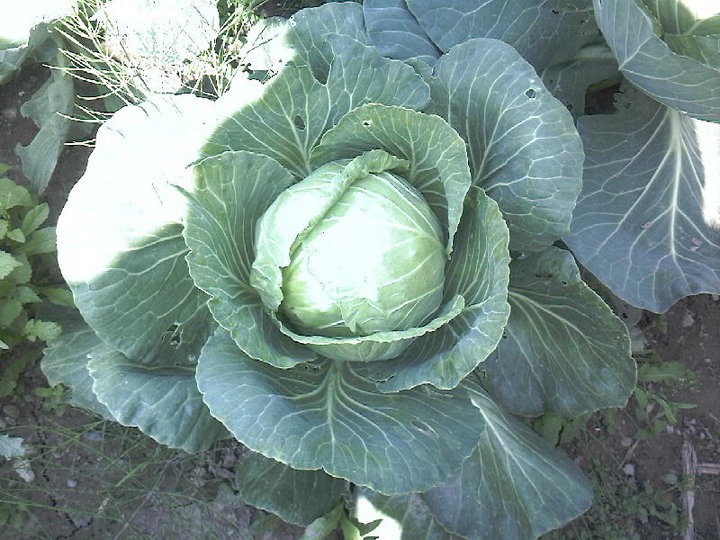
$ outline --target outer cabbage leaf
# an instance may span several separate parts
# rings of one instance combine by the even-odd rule
[[[437,109],[467,142],[473,183],[481,187],[498,202],[510,229],[510,249],[525,252],[539,251],[567,232],[577,196],[580,191],[583,155],[582,144],[567,110],[547,91],[531,66],[509,45],[496,40],[478,39],[454,47],[437,62],[431,87],[432,99]]]
[[[136,427],[162,444],[192,452],[208,449],[218,439],[227,436],[227,432],[219,422],[212,417],[203,402],[195,381],[195,362],[179,354],[167,343],[151,362],[141,363],[128,359],[101,341],[88,325],[74,315],[62,318],[63,334],[48,343],[41,366],[51,385],[61,383],[71,388],[70,404],[84,408],[125,425]]]
[[[210,101],[186,95],[158,98],[143,105],[123,108],[99,129],[97,147],[91,156],[85,173],[73,190],[58,222],[58,257],[61,270],[73,292],[76,304],[87,322],[102,339],[130,358],[141,360],[153,357],[163,341],[171,341],[181,350],[187,348],[189,354],[203,343],[202,334],[211,323],[206,296],[196,288],[189,274],[185,258],[187,248],[182,236],[182,225],[187,201],[172,184],[176,183],[188,185],[191,180],[185,169],[203,139],[204,123],[212,120],[212,106]]]
[[[596,39],[597,28],[592,22],[592,8],[590,0],[577,0],[571,3],[564,0],[487,0],[480,3],[469,0],[406,0],[409,8],[425,31],[441,50],[447,52],[455,45],[477,38],[491,38],[501,40],[511,45],[531,64],[539,70],[557,62],[571,58],[580,47]]]
[[[416,493],[388,496],[364,488],[358,490],[352,511],[354,516],[364,524],[378,519],[382,520],[377,527],[372,531],[372,535],[381,538],[391,538],[401,540],[415,540],[421,538],[427,540],[457,540],[461,538],[446,531],[433,516],[420,495]]]
[[[576,416],[603,408],[624,406],[634,387],[636,369],[626,328],[605,303],[581,280],[577,266],[569,252],[555,248],[550,248],[544,252],[511,263],[509,301],[512,310],[504,336],[496,350],[480,369],[484,369],[491,392],[511,412],[528,416],[541,414],[547,410],[562,416]]]
[[[449,531],[468,539],[501,538],[505,540],[521,540],[538,537],[548,531],[559,527],[586,511],[593,499],[592,488],[578,466],[552,447],[527,426],[506,414],[480,389],[472,394],[472,398],[487,424],[475,453],[464,463],[460,475],[450,483],[423,493],[421,497],[436,520]]]
[[[720,71],[695,59],[677,54],[656,34],[661,30],[656,18],[636,0],[594,0],[597,23],[618,60],[621,72],[630,82],[655,99],[673,108],[678,109],[700,119],[718,122],[720,118]]]
[[[106,345],[93,351],[87,365],[93,381],[93,390],[99,401],[107,407],[116,421],[126,426],[138,427],[141,431],[161,444],[191,452],[207,450],[218,440],[228,436],[227,431],[211,414],[203,402],[195,381],[195,362],[176,351],[168,343],[152,360],[142,363],[131,360]]]
[[[570,234],[565,240],[580,262],[615,294],[633,305],[656,312],[663,312],[682,297],[703,292],[720,293],[720,198],[720,161],[717,156],[720,145],[720,126],[690,118],[631,90],[617,100],[618,114],[582,117],[577,124],[587,150],[583,190],[575,210]]]
[[[716,70],[720,70],[720,35],[699,36],[689,35],[672,35],[664,34],[664,40],[676,53],[695,59]]]
[[[303,9],[290,18],[290,30],[286,36],[286,42],[297,51],[298,58],[310,66],[314,75],[321,82],[326,82],[334,54],[327,37],[340,35],[347,36],[364,45],[370,45],[365,29],[363,21],[362,7],[354,2],[345,2],[341,3],[329,3],[317,8]]]
[[[208,156],[230,150],[245,150],[266,155],[276,160],[294,175],[302,179],[313,171],[309,158],[321,135],[348,111],[362,103],[373,102],[419,109],[427,103],[430,94],[427,86],[411,67],[399,61],[382,58],[377,50],[343,35],[322,39],[328,48],[332,45],[335,52],[325,84],[318,81],[307,65],[291,63],[268,83],[260,99],[242,108],[218,125],[202,151]]]
[[[363,13],[369,39],[382,55],[401,60],[405,60],[417,58],[433,66],[441,54],[440,52],[418,23],[413,14],[409,11],[405,0],[364,0],[363,5]]]
[[[254,71],[263,71],[273,73],[280,71],[284,65],[295,57],[296,51],[286,44],[285,36],[290,27],[289,20],[282,17],[270,17],[261,19],[248,30],[245,37],[245,41],[239,52],[241,63],[250,67]]]
[[[52,70],[48,79],[20,109],[22,115],[33,120],[40,130],[31,142],[26,146],[16,145],[16,152],[21,161],[23,173],[28,178],[35,193],[42,193],[47,186],[55,169],[59,157],[67,140],[75,105],[75,90],[72,76],[60,68],[66,67],[67,61],[59,50],[56,42],[52,41],[50,56],[45,59],[56,64],[56,69]]]
[[[618,69],[617,61],[611,50],[605,44],[593,44],[582,48],[572,60],[551,66],[539,74],[545,86],[557,99],[561,101],[576,119],[585,113],[585,97],[590,86],[597,85],[601,88],[620,82],[621,78]]]
[[[43,354],[41,368],[50,385],[62,384],[70,389],[69,404],[92,412],[110,420],[115,420],[106,406],[99,402],[92,390],[93,380],[90,376],[87,366],[90,357],[106,345],[102,342],[76,312],[70,312],[63,315],[54,316],[54,320],[61,324],[63,333],[55,339],[49,340]]]
[[[476,410],[465,391],[441,392],[426,386],[394,394],[380,394],[372,381],[358,373],[353,363],[322,360],[282,370],[252,359],[243,354],[224,330],[219,329],[203,349],[197,371],[197,384],[213,415],[226,425],[235,437],[250,449],[299,469],[323,469],[330,474],[387,493],[422,491],[442,483],[458,471],[461,464],[471,453],[483,429]]]
[[[246,503],[278,515],[286,522],[306,526],[319,517],[325,515],[341,502],[343,496],[349,489],[348,483],[342,479],[334,478],[319,470],[297,470],[257,453],[248,452],[237,462],[235,482],[240,498]]]
[[[663,34],[686,34],[705,35],[720,32],[720,8],[716,3],[703,0],[639,0],[644,7],[655,16],[662,28]]]
[[[290,367],[300,362],[314,359],[316,355],[311,351],[285,337],[267,315],[259,294],[250,284],[250,268],[256,256],[254,246],[257,221],[277,196],[294,182],[292,176],[275,161],[266,156],[239,151],[227,152],[204,160],[195,166],[196,182],[194,193],[188,195],[193,203],[189,207],[184,237],[191,251],[187,258],[191,274],[196,285],[212,297],[209,307],[218,323],[228,330],[240,348],[251,357],[268,362],[278,367]]]

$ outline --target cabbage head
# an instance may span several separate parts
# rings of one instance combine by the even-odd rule
[[[635,370],[624,325],[583,281],[571,254],[553,244],[567,232],[580,188],[583,150],[570,113],[545,88],[532,66],[510,45],[494,39],[472,39],[456,45],[431,65],[383,57],[368,37],[360,4],[342,3],[301,11],[290,20],[280,39],[293,54],[265,84],[246,81],[215,102],[189,95],[156,97],[143,104],[120,109],[100,130],[85,174],[73,190],[58,223],[59,261],[81,315],[67,322],[65,335],[52,342],[42,363],[49,380],[70,385],[74,402],[128,426],[135,426],[163,444],[191,451],[207,450],[216,440],[232,436],[249,449],[236,478],[243,500],[303,526],[344,504],[351,508],[361,497],[390,514],[421,520],[405,525],[470,538],[528,538],[562,525],[588,508],[593,494],[577,466],[546,443],[514,415],[535,416],[548,412],[570,417],[625,403],[635,383]]]

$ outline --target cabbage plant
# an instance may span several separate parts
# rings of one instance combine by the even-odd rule
[[[242,499],[296,524],[334,527],[344,514],[370,505],[399,521],[406,537],[529,538],[558,527],[582,513],[591,503],[593,491],[577,465],[534,433],[523,419],[548,412],[569,417],[625,404],[636,379],[625,325],[583,280],[573,256],[557,242],[568,233],[581,185],[584,152],[570,112],[546,88],[536,70],[503,36],[473,37],[435,50],[427,59],[385,57],[367,18],[371,6],[344,2],[298,12],[279,35],[293,55],[268,82],[246,81],[215,102],[190,95],[157,96],[140,105],[123,108],[101,127],[85,174],[72,191],[57,226],[59,262],[81,314],[66,321],[64,334],[47,349],[42,367],[50,382],[70,385],[74,403],[128,426],[136,426],[158,442],[192,452],[206,449],[231,436],[249,449],[238,469],[236,486]]]

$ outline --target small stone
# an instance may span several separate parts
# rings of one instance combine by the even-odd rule
[[[3,406],[3,413],[12,418],[18,418],[20,414],[20,412],[17,406],[10,404]]]
[[[626,463],[623,467],[623,471],[627,476],[631,476],[631,477],[635,476],[635,468],[634,464],[630,463]]]
[[[93,516],[75,515],[76,516],[70,515],[71,519],[74,526],[79,529],[86,527],[93,521]]]
[[[103,435],[101,432],[93,431],[89,431],[83,434],[83,439],[87,441],[100,441],[103,439]]]
[[[627,448],[631,446],[633,442],[633,439],[630,437],[623,437],[620,441],[621,446]]]
[[[26,458],[18,458],[13,461],[13,468],[20,478],[27,483],[30,483],[34,481],[35,475],[33,471],[30,466],[30,461]]]
[[[69,488],[73,488],[77,487],[77,481],[71,479],[67,481],[67,485]]]
[[[694,316],[688,311],[686,311],[686,312],[681,323],[683,328],[687,328],[693,325],[695,321]]]

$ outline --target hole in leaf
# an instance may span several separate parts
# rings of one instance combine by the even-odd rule
[[[372,125],[372,121],[367,119],[362,121],[362,125],[365,127],[371,127]]]
[[[416,419],[412,419],[411,424],[416,428],[424,432],[424,433],[436,435],[433,429],[422,421]]]
[[[537,94],[535,89],[529,88],[525,93],[525,94],[529,99],[533,99],[536,97],[536,93]]]
[[[305,123],[303,119],[300,115],[295,115],[294,119],[293,117],[293,122],[295,126],[298,130],[304,130],[306,127]]]
[[[179,324],[171,324],[168,328],[163,334],[161,338],[165,342],[166,338],[171,346],[176,347],[180,345],[181,341],[181,332],[179,332]]]

